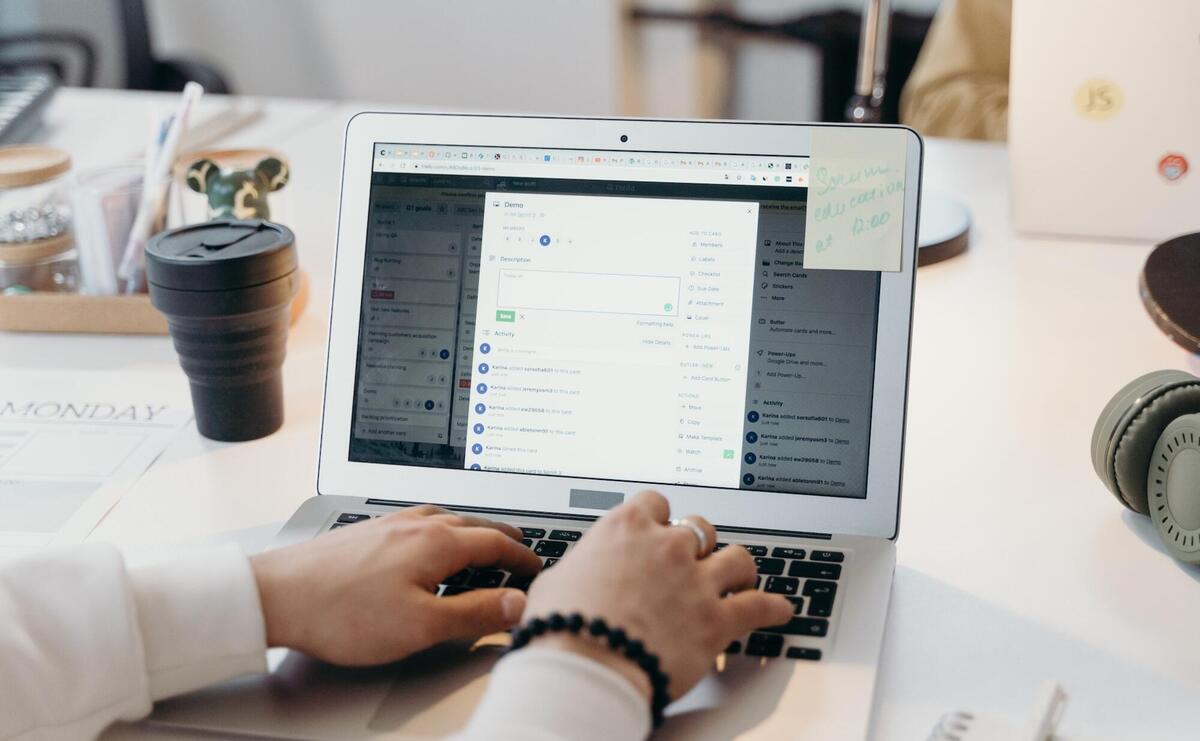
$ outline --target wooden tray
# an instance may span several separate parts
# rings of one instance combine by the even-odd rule
[[[154,308],[147,294],[106,296],[45,292],[36,292],[22,295],[0,296],[0,331],[70,333],[146,335],[167,335],[168,331],[166,320],[160,312]],[[291,323],[295,323],[304,310],[309,300],[310,284],[307,274],[301,270],[299,284],[291,305]]]

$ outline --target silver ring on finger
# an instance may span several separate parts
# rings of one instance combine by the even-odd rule
[[[711,548],[706,531],[698,524],[686,518],[673,518],[667,523],[671,527],[684,527],[690,530],[695,536],[697,540],[697,558],[702,559],[709,555]]]

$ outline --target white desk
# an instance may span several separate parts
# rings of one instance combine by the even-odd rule
[[[1194,626],[1200,611],[1200,570],[1179,567],[1160,552],[1150,524],[1127,515],[1093,476],[1087,447],[1095,417],[1112,392],[1142,371],[1177,366],[1200,372],[1200,364],[1159,334],[1139,305],[1135,282],[1148,247],[1017,238],[1007,222],[1007,163],[1003,146],[932,141],[926,156],[926,187],[956,194],[975,218],[971,249],[963,256],[919,271],[899,560],[876,702],[875,739],[922,740],[939,715],[956,707],[1023,719],[1042,678],[1058,677],[1072,696],[1062,731],[1066,739],[1194,738],[1200,715],[1200,639]],[[293,329],[285,368],[286,420],[283,430],[263,440],[235,445],[212,443],[188,429],[101,524],[93,536],[125,546],[159,546],[280,522],[313,490],[331,261],[334,244],[342,129],[353,106],[277,100],[263,121],[236,137],[239,143],[277,146],[292,160],[293,229],[314,289],[309,311]],[[177,362],[167,338],[83,338],[0,335],[0,364],[42,368],[174,368]],[[139,95],[65,91],[51,110],[50,141],[98,161],[99,143],[71,118],[83,111],[123,110],[126,122]],[[105,148],[122,139],[131,151],[142,140],[139,125],[125,132],[106,132]]]

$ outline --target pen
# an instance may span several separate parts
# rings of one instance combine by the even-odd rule
[[[124,293],[133,293],[137,291],[140,281],[140,261],[155,218],[159,212],[169,184],[174,161],[181,137],[187,125],[190,112],[203,93],[203,89],[198,83],[188,82],[184,87],[179,105],[168,126],[151,164],[147,164],[145,171],[149,176],[144,181],[138,210],[128,238],[117,275],[124,285]]]

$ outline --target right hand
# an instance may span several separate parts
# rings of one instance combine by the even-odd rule
[[[734,545],[699,559],[696,534],[686,527],[667,527],[670,514],[668,501],[658,492],[644,491],[599,520],[562,561],[540,575],[531,586],[523,621],[557,612],[567,615],[576,611],[588,620],[601,616],[611,628],[621,627],[630,638],[642,640],[648,652],[658,655],[661,668],[670,678],[669,693],[675,699],[690,690],[712,666],[715,658],[730,642],[757,628],[787,623],[794,608],[784,597],[755,590],[756,566],[747,549]],[[590,637],[558,633],[537,638],[534,644],[552,646],[589,656],[617,670],[649,697],[649,684],[644,672],[629,660]],[[700,516],[686,517],[706,530],[710,549],[716,544],[716,530]]]

